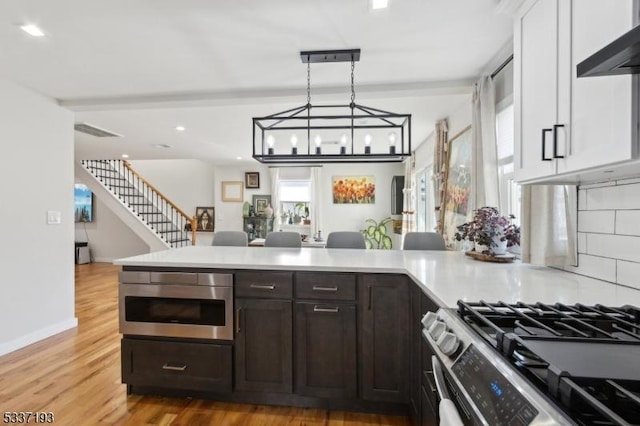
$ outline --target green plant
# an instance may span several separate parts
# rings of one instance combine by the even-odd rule
[[[379,223],[372,219],[366,219],[367,226],[361,232],[364,236],[367,249],[392,249],[392,239],[387,233],[387,224],[393,220],[389,217],[381,219]]]

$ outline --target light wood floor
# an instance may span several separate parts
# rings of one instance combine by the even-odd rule
[[[103,263],[76,265],[76,315],[80,324],[77,329],[67,331],[4,356],[0,357],[0,411],[54,412],[56,425],[122,424],[139,425],[275,425],[409,425],[409,418],[322,410],[225,403],[177,398],[127,396],[125,386],[120,381],[120,336],[118,332],[117,287],[117,267]]]

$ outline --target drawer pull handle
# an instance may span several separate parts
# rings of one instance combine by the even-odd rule
[[[173,365],[169,363],[165,363],[162,368],[163,370],[180,371],[185,371],[187,367],[187,365],[186,364],[178,365]]]
[[[333,313],[337,313],[339,312],[339,308],[338,307],[328,308],[323,308],[317,305],[315,305],[314,308],[314,312],[320,312]]]
[[[338,287],[337,286],[329,287],[317,286],[313,286],[312,289],[314,291],[321,291],[332,292],[336,292],[338,291]]]
[[[239,334],[241,331],[241,314],[242,308],[238,308],[236,311],[236,334]]]
[[[275,289],[275,285],[274,284],[268,285],[264,285],[252,284],[251,283],[250,288],[257,289],[273,290]]]

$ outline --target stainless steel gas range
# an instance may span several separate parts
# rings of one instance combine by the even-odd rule
[[[441,309],[436,313],[428,313],[423,319],[423,337],[433,353],[433,370],[440,401],[440,425],[629,425],[640,424],[640,308],[630,306],[616,307],[552,304],[469,303],[458,301],[458,309]]]

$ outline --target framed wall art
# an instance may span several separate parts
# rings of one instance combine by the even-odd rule
[[[227,202],[243,202],[243,182],[239,181],[222,181],[222,193],[221,200]]]
[[[196,212],[197,226],[196,231],[206,231],[213,232],[215,228],[214,218],[215,212],[214,207],[196,207]]]
[[[334,204],[375,204],[375,176],[332,176],[332,195]]]
[[[254,210],[256,215],[260,216],[264,216],[266,207],[271,204],[271,195],[253,195],[252,199],[253,203]]]
[[[248,189],[259,189],[260,187],[260,176],[259,172],[245,172],[245,187]]]
[[[442,203],[441,214],[443,237],[448,248],[456,248],[455,234],[458,226],[468,221],[469,217],[469,197],[471,188],[472,160],[472,153],[471,126],[467,126],[449,141],[449,149],[444,181],[445,183],[444,198]]]

